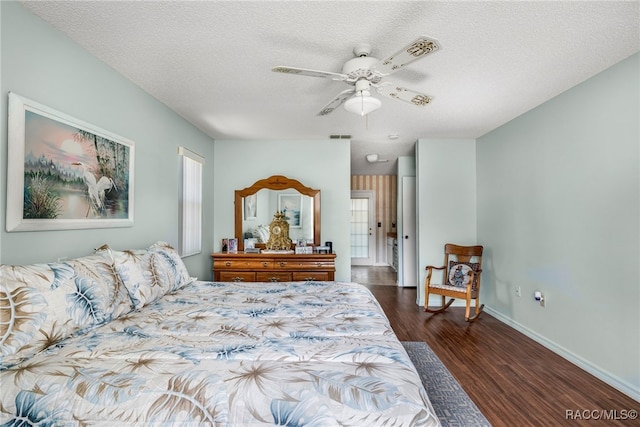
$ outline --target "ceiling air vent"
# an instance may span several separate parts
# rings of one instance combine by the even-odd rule
[[[351,139],[352,136],[350,135],[332,134],[328,137],[331,139]]]

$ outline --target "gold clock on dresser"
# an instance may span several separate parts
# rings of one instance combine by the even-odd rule
[[[289,236],[289,225],[283,213],[279,211],[274,214],[273,219],[269,227],[270,234],[266,246],[266,250],[290,250],[292,242]]]

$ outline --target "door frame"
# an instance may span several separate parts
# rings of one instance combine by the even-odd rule
[[[376,201],[374,192],[370,190],[351,190],[350,200],[356,198],[367,198],[369,201],[369,220],[368,218],[369,226],[369,258],[355,258],[359,261],[354,262],[354,258],[351,258],[351,265],[374,266],[377,258],[377,249],[376,245],[377,243],[375,221]]]

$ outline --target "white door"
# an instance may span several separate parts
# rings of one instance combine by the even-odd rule
[[[402,177],[402,194],[403,200],[402,209],[402,234],[398,236],[399,242],[402,246],[402,264],[403,278],[401,286],[410,287],[417,287],[418,275],[417,269],[416,250],[417,245],[416,234],[416,177]]]
[[[375,256],[374,252],[375,248],[375,235],[373,226],[374,222],[373,216],[375,209],[374,197],[373,192],[353,190],[351,194],[351,265],[373,265]]]

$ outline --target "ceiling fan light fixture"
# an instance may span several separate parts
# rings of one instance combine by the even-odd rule
[[[379,157],[378,154],[367,154],[366,156],[366,160],[370,163],[374,163],[377,162]]]
[[[366,156],[366,160],[370,163],[385,163],[389,161],[388,159],[380,159],[378,154],[377,153],[373,153],[371,154],[367,154]]]
[[[376,110],[381,107],[381,101],[378,99],[370,95],[369,91],[365,90],[362,90],[352,97],[346,100],[344,104],[344,108],[348,111],[363,116],[368,114],[371,112]]]

